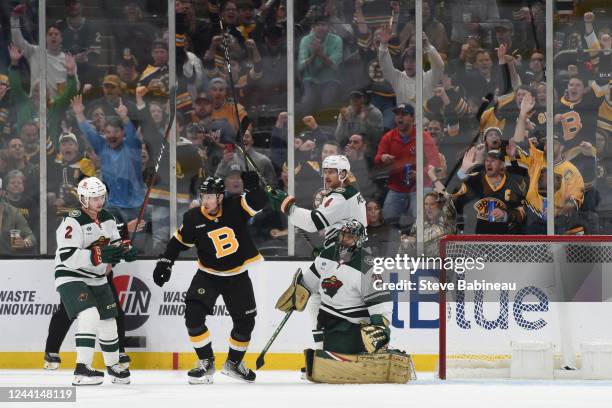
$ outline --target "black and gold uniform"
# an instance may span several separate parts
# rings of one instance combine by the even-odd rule
[[[181,252],[195,246],[198,258],[198,269],[186,294],[185,322],[190,339],[202,365],[209,367],[214,361],[210,333],[206,325],[206,316],[214,314],[214,308],[217,298],[221,295],[233,321],[233,327],[229,340],[228,364],[233,367],[241,365],[245,374],[240,378],[251,382],[256,376],[243,365],[242,360],[246,351],[255,325],[256,305],[252,284],[247,269],[263,259],[252,241],[247,228],[248,220],[267,204],[267,197],[260,187],[257,175],[251,171],[242,175],[246,192],[240,195],[224,197],[225,188],[222,179],[210,177],[204,180],[200,189],[201,194],[216,194],[220,208],[215,215],[208,214],[203,207],[193,208],[184,214],[183,223],[169,242],[164,253],[158,261],[154,274],[155,283],[160,286],[169,280],[172,266]],[[189,372],[190,383],[204,383],[205,371],[200,367]]]
[[[511,174],[503,174],[500,184],[495,186],[490,178],[486,175],[485,170],[470,175],[453,195],[456,207],[460,210],[467,202],[477,199],[473,206],[477,220],[475,233],[480,234],[509,234],[518,232],[525,219],[524,199],[527,189],[527,185],[524,179],[520,179]],[[504,220],[493,219],[490,214],[496,207],[504,211],[508,214]]]

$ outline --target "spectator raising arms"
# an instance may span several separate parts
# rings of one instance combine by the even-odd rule
[[[127,115],[127,107],[120,102],[116,112],[119,118],[113,117],[107,119],[102,134],[95,130],[84,115],[85,108],[83,104],[81,94],[72,99],[72,108],[75,114],[81,131],[86,136],[88,141],[92,146],[96,154],[100,156],[103,180],[108,187],[109,192],[108,203],[108,210],[121,220],[131,220],[137,217],[139,209],[143,201],[145,188],[142,178],[141,161],[141,143],[136,134],[136,130]]]

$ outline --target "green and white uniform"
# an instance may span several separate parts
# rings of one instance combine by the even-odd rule
[[[358,221],[363,225],[367,225],[365,200],[354,186],[349,186],[345,188],[338,188],[331,190],[323,196],[321,203],[315,210],[309,210],[293,205],[289,210],[289,218],[294,225],[308,232],[325,231],[325,240],[327,241],[334,236],[336,231],[342,224],[345,221],[353,219]]]
[[[55,260],[55,284],[56,288],[68,282],[80,281],[89,286],[99,286],[108,283],[105,274],[108,264],[104,263],[95,266],[92,262],[92,247],[118,244],[121,240],[116,222],[112,214],[106,210],[102,210],[98,215],[98,220],[94,221],[91,217],[81,210],[73,210],[65,217],[56,231],[57,245]]]
[[[326,350],[352,354],[364,351],[360,330],[360,323],[380,324],[381,317],[391,322],[392,306],[392,299],[389,291],[374,289],[374,282],[381,280],[380,276],[373,273],[373,265],[372,258],[366,248],[358,248],[349,263],[338,263],[336,252],[337,243],[321,252],[309,269],[303,272],[301,283],[312,293],[310,300],[311,306],[318,301],[317,330],[312,332],[316,343],[323,342],[322,348]]]

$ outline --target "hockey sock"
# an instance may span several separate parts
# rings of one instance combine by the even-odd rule
[[[119,347],[116,321],[114,317],[109,319],[101,320],[98,329],[100,347],[102,351],[105,365],[111,367],[119,362]]]
[[[315,329],[317,330],[312,330],[313,339],[315,344],[315,349],[323,349],[324,334],[323,330],[319,329]]]
[[[46,341],[45,352],[52,353],[59,353],[61,345],[73,321],[68,316],[62,303],[60,303],[59,307],[53,314],[49,323],[48,336]]]
[[[77,355],[77,363],[82,363],[88,365],[92,364],[96,338],[96,328],[100,321],[98,311],[93,306],[79,313],[77,319],[77,328],[75,336]]]
[[[116,303],[117,307],[118,316],[116,317],[117,331],[118,336],[119,340],[119,352],[124,354],[125,350],[125,314],[121,306],[121,303],[119,299],[117,291],[114,284],[110,284],[111,290]]]
[[[243,358],[245,354],[249,344],[250,339],[237,339],[234,337],[243,337],[232,333],[229,339],[229,347],[228,360],[235,362],[240,362]]]
[[[212,345],[210,337],[210,333],[206,327],[202,328],[188,329],[190,340],[199,359],[205,359],[212,358],[213,354]]]

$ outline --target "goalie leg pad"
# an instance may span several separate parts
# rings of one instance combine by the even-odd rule
[[[416,380],[416,376],[410,355],[396,350],[392,350],[380,353],[368,354],[344,354],[322,350],[306,349],[305,354],[307,367],[306,371],[308,380],[319,383],[347,384],[352,383],[356,384],[377,383],[406,383],[412,380]]]

